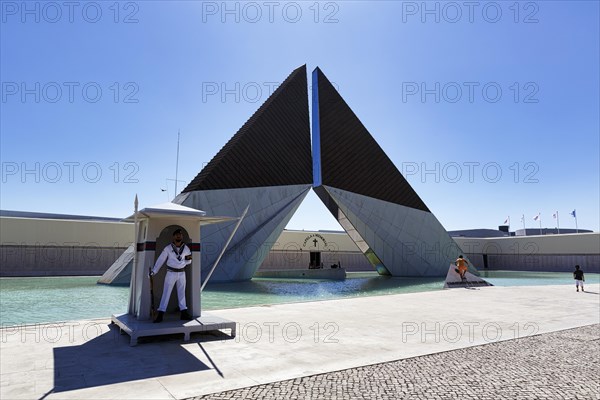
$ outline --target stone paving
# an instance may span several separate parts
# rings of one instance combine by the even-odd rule
[[[413,358],[316,375],[197,397],[193,400],[243,399],[451,399],[600,399],[600,324],[483,345]]]

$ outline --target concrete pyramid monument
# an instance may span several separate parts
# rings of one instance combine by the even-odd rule
[[[294,71],[176,198],[173,202],[204,211],[209,215],[239,215],[249,205],[248,213],[210,281],[237,281],[251,279],[261,264],[311,187],[380,274],[399,276],[445,276],[448,265],[462,252],[437,219],[409,184],[318,67],[312,74],[312,154],[309,116],[306,65]],[[233,223],[203,227],[202,258],[202,277],[211,268],[233,229]]]

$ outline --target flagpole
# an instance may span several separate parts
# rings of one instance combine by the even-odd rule
[[[133,249],[134,253],[133,262],[130,285],[130,294],[129,305],[128,310],[129,314],[135,315],[137,314],[135,298],[136,288],[138,256],[137,254],[138,226],[138,197],[136,192],[134,203],[134,234]]]
[[[175,185],[175,197],[177,196],[178,170],[179,151],[180,132],[179,128],[178,130],[178,134],[177,149],[176,166]]]
[[[559,215],[558,211],[556,211],[556,215],[557,223],[558,234],[560,234],[560,228],[559,219]]]
[[[538,213],[538,216],[540,228],[540,235],[542,235],[542,226],[541,217],[541,213]]]
[[[578,226],[577,221],[576,210],[573,211],[574,214],[576,226],[576,233],[578,233]]]
[[[524,214],[522,214],[522,218],[523,226],[525,233],[524,233],[526,236],[526,230],[525,221]]]

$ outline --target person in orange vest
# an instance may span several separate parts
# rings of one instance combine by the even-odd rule
[[[465,280],[465,273],[467,272],[468,268],[468,263],[463,257],[463,255],[459,255],[458,259],[455,261],[455,265],[459,268],[455,269],[455,271],[460,274],[461,280]]]

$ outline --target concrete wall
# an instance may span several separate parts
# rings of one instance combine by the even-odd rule
[[[133,225],[129,223],[27,218],[0,217],[0,276],[45,276],[78,275],[102,275],[133,241]]]
[[[282,251],[272,250],[268,255],[258,271],[265,271],[283,269],[308,269],[310,261],[310,251]],[[368,261],[362,252],[321,252],[321,259],[324,268],[328,268],[333,264],[339,264],[349,272],[364,271],[376,271]]]
[[[0,217],[0,276],[49,276],[72,275],[102,275],[132,242],[133,227],[131,223],[28,218]],[[455,241],[478,269],[485,269],[485,256],[487,256],[487,269],[527,270],[532,271],[572,271],[574,265],[579,263],[586,272],[600,273],[600,233],[572,234],[504,237],[500,238],[478,238],[456,237]],[[373,267],[345,232],[284,231],[276,241],[259,270],[308,268],[311,251],[320,251],[323,264],[327,267],[339,261],[347,271],[373,271]]]
[[[571,272],[577,263],[588,272],[600,273],[600,232],[573,234],[516,236],[510,237],[491,237],[485,238],[457,237],[453,238],[465,254],[478,269],[484,269],[486,264],[483,255],[487,255],[487,269],[540,271]],[[348,271],[374,271],[354,243],[345,232],[284,231],[278,239],[259,270],[278,269],[308,268],[310,251],[321,251],[325,266],[339,260]]]
[[[526,229],[516,229],[514,233],[517,236],[531,236],[548,235],[559,234],[558,228],[542,228],[540,233],[540,228],[528,228]],[[585,229],[581,229],[561,228],[560,230],[560,234],[586,233],[592,233],[593,231]]]
[[[321,252],[321,259],[323,266],[327,268],[334,264],[340,263],[348,272],[359,271],[374,271],[373,267],[356,245],[345,232],[309,231],[286,230],[280,235],[258,271],[266,271],[280,269],[308,269],[310,262],[310,252]]]
[[[317,231],[284,230],[273,246],[271,250],[280,251],[286,250],[319,251],[327,251],[334,252],[338,251],[345,252],[361,252],[355,244],[345,232]]]
[[[581,233],[575,234],[521,236],[498,238],[454,238],[465,254],[475,265],[480,270],[486,268],[484,256],[487,256],[487,269],[540,271],[571,272],[578,263],[586,272],[600,273],[600,233]]]
[[[576,264],[581,265],[584,270],[591,273],[600,273],[600,233],[573,234],[479,238],[457,237],[453,238],[477,269],[485,269],[486,265],[484,255],[487,256],[487,269],[571,272]],[[321,251],[323,263],[327,266],[338,261],[349,271],[372,271],[373,269],[356,246],[345,233],[314,232],[306,231],[284,231],[265,260],[260,270],[308,268],[310,251]]]

